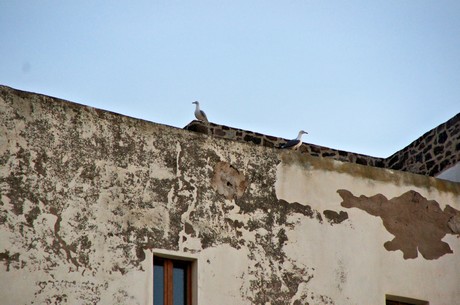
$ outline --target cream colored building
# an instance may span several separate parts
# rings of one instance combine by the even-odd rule
[[[222,305],[249,304],[327,304],[331,305],[386,304],[416,304],[447,305],[460,304],[460,183],[432,177],[455,171],[459,158],[460,115],[433,132],[435,136],[432,157],[439,164],[437,173],[423,164],[427,157],[416,158],[428,148],[428,143],[401,162],[396,158],[385,160],[343,152],[326,153],[327,149],[307,144],[299,151],[281,150],[276,145],[283,140],[212,124],[193,123],[184,129],[148,122],[37,94],[24,92],[0,86],[0,261],[0,301],[2,305],[39,304],[154,304],[154,298],[177,304]],[[412,172],[424,169],[432,173],[417,174]]]

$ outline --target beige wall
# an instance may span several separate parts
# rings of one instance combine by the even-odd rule
[[[431,301],[432,305],[456,304],[460,298],[460,239],[448,228],[448,221],[454,219],[460,209],[460,185],[432,178],[311,157],[297,153],[220,139],[122,116],[42,96],[0,87],[0,192],[0,255],[3,265],[0,269],[1,304],[44,304],[54,302],[64,304],[152,304],[152,254],[157,253],[186,257],[195,260],[196,302],[201,304],[384,304],[385,293]],[[396,236],[402,250],[390,251],[384,246]],[[394,215],[394,207],[401,210]]]

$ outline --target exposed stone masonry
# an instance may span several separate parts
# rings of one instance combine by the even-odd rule
[[[411,172],[430,176],[434,176],[451,167],[460,162],[460,113],[448,120],[448,121],[427,132],[422,136],[403,149],[397,152],[385,159],[385,167],[393,169]]]
[[[300,148],[300,152],[320,157],[330,158],[341,161],[376,167],[386,168],[410,172],[423,175],[434,176],[451,167],[460,161],[460,113],[451,119],[426,133],[418,139],[406,147],[387,158],[381,158],[324,147],[304,142]],[[228,139],[246,142],[273,148],[278,147],[287,141],[287,139],[272,136],[212,123],[204,123],[200,121],[194,120],[183,129]]]

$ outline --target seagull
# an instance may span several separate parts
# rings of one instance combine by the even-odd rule
[[[199,106],[199,102],[197,101],[196,101],[191,104],[196,104],[196,108],[194,113],[196,118],[199,120],[204,122],[208,122],[207,116],[206,115],[204,111],[200,110]]]
[[[300,146],[302,143],[301,138],[303,134],[308,134],[306,131],[300,130],[296,139],[290,140],[286,143],[280,146],[280,148],[285,149],[292,149],[297,150]]]

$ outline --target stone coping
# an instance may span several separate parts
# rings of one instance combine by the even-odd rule
[[[196,132],[214,136],[238,141],[247,142],[272,148],[279,148],[282,144],[286,143],[288,139],[262,134],[250,131],[212,123],[205,123],[200,121],[194,120],[184,127],[184,129]],[[385,167],[384,159],[376,157],[329,148],[304,142],[298,150],[303,153],[307,153],[313,156],[328,158],[330,158],[341,161],[354,163],[376,167]]]
[[[314,156],[334,159],[340,161],[353,163],[370,166],[404,171],[429,176],[435,176],[460,162],[460,113],[452,118],[429,131],[413,142],[401,150],[396,152],[387,158],[380,158],[316,145],[304,142],[298,150],[302,153],[307,153]],[[183,128],[187,130],[214,136],[238,141],[247,142],[273,148],[278,148],[282,144],[288,141],[288,139],[272,136],[213,123],[206,123],[195,120]]]

